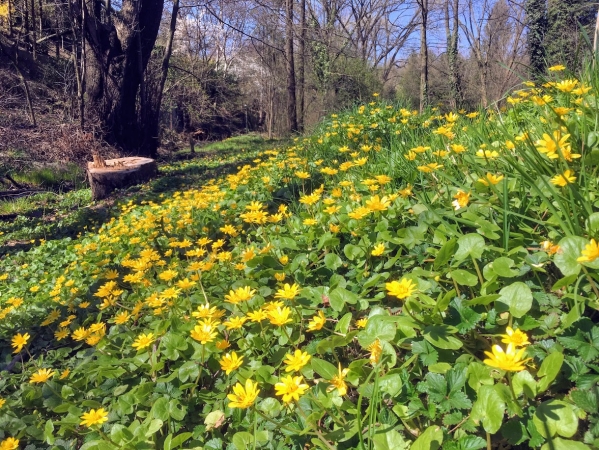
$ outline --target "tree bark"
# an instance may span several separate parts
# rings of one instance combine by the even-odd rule
[[[163,57],[161,67],[161,76],[156,94],[156,98],[151,112],[150,119],[152,122],[149,128],[157,132],[151,137],[152,141],[151,146],[151,153],[156,153],[159,145],[159,141],[160,109],[165,85],[168,74],[170,58],[172,54],[173,44],[177,20],[180,7],[180,0],[174,0],[173,3],[167,43]],[[190,145],[192,154],[194,152],[193,141],[193,137],[191,137]]]
[[[418,0],[418,4],[420,8],[421,23],[420,44],[420,103],[419,107],[421,114],[429,102],[428,95],[428,58],[427,35],[428,9],[428,0]]]
[[[299,111],[298,126],[298,131],[303,132],[305,128],[305,51],[306,29],[306,0],[301,0],[300,7],[301,8],[300,15],[300,30],[299,53],[299,63],[298,86],[298,107]]]
[[[287,80],[287,105],[288,127],[288,132],[297,132],[298,128],[297,117],[296,86],[294,58],[293,19],[293,0],[286,0],[286,29],[285,46],[286,58]]]
[[[82,0],[82,13],[85,18],[83,36],[83,50],[85,54],[85,70],[84,77],[86,100],[86,108],[100,125],[99,134],[109,143],[120,149],[123,153],[150,156],[155,156],[157,130],[154,122],[146,120],[149,113],[146,109],[157,105],[140,104],[144,94],[140,89],[145,71],[158,33],[164,0],[123,0],[120,11],[104,11],[101,0]]]
[[[450,97],[451,108],[455,110],[459,109],[462,101],[461,82],[458,64],[458,46],[459,24],[458,10],[459,4],[459,0],[446,0],[445,5],[445,21],[447,44],[447,55],[449,70],[449,78],[451,98]],[[450,18],[450,6],[453,17]]]

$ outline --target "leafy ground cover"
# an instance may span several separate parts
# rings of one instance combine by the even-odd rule
[[[576,80],[554,66],[551,79],[537,85],[527,83],[506,100],[510,106],[504,111],[438,113],[434,110],[421,114],[378,101],[329,118],[317,132],[284,149],[269,149],[232,172],[190,188],[129,200],[101,227],[78,238],[48,241],[0,262],[0,355],[0,448],[105,449],[440,449],[522,448],[589,449],[599,446],[599,332],[598,168],[599,158],[597,80]]]
[[[270,141],[254,134],[248,134],[209,144],[198,150],[195,155],[190,155],[188,149],[165,156],[160,162],[161,176],[142,187],[133,187],[115,193],[108,201],[92,202],[90,189],[80,185],[85,182],[85,174],[80,172],[76,190],[45,192],[8,201],[0,201],[0,255],[30,248],[37,242],[70,237],[74,238],[88,230],[96,230],[107,220],[121,212],[119,204],[131,201],[138,202],[145,200],[158,199],[160,194],[164,194],[177,189],[187,189],[202,183],[209,179],[236,170],[237,165],[252,160],[260,150],[273,145],[276,141]],[[45,188],[44,180],[57,178],[35,169],[32,173],[17,173],[13,176],[19,181],[35,188]]]

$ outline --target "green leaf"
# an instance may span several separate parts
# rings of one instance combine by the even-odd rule
[[[163,425],[163,421],[159,419],[153,419],[146,425],[145,436],[145,437],[149,437],[153,435],[159,431],[162,427]],[[167,399],[163,397],[166,401]]]
[[[564,355],[560,352],[556,351],[548,355],[543,361],[536,376],[539,377],[537,393],[542,393],[548,389],[548,388],[560,372],[564,359]]]
[[[206,425],[206,430],[207,432],[220,427],[224,423],[226,418],[224,412],[219,410],[216,410],[209,413],[204,420],[204,424]]]
[[[458,240],[458,249],[454,256],[455,261],[460,261],[470,257],[477,259],[481,257],[485,249],[485,242],[484,238],[480,235],[476,233],[472,233],[461,236]]]
[[[403,383],[400,375],[396,373],[392,373],[386,375],[379,379],[379,387],[381,391],[386,393],[393,397],[397,396],[401,391]]]
[[[471,418],[476,424],[481,423],[486,432],[493,434],[499,430],[503,422],[506,405],[502,394],[497,385],[488,386],[483,384],[478,391],[477,399],[473,406],[471,414]]]
[[[311,366],[314,371],[324,378],[329,380],[333,378],[334,376],[338,375],[338,368],[332,364],[324,360],[318,358],[312,357],[311,360]]]
[[[361,257],[365,256],[365,251],[360,247],[352,244],[348,244],[344,247],[343,251],[346,257],[351,261],[352,261],[357,258],[361,258]]]
[[[526,429],[525,425],[520,418],[513,418],[504,423],[500,430],[503,437],[512,445],[517,445],[522,443],[529,439],[529,435]]]
[[[187,440],[193,436],[193,433],[189,432],[185,432],[178,435],[173,438],[171,433],[168,435],[164,442],[163,446],[164,450],[170,450],[175,449],[179,447]]]
[[[454,238],[452,238],[443,245],[439,251],[437,255],[433,264],[434,269],[436,270],[446,265],[446,263],[450,261],[454,254],[457,246],[457,240]]]
[[[150,411],[150,417],[153,417],[162,421],[167,421],[169,418],[169,402],[168,398],[164,397],[159,397],[154,403]]]
[[[501,297],[501,295],[497,294],[489,294],[491,295],[487,295],[474,298],[470,300],[467,300],[466,303],[471,306],[480,305],[487,305],[495,301]]]
[[[325,257],[324,259],[325,267],[334,271],[336,270],[343,265],[343,261],[341,259],[337,254],[333,253],[328,253]]]
[[[537,407],[533,419],[534,424],[538,431],[543,437],[548,438],[555,436],[557,434],[564,437],[570,437],[574,435],[578,428],[578,419],[571,405],[563,401],[553,399],[542,403]]]
[[[342,287],[338,287],[329,292],[329,299],[331,307],[336,311],[341,312],[346,303],[355,304],[359,299],[358,295]]]
[[[372,439],[374,450],[403,450],[409,448],[408,443],[404,440],[402,436],[398,431],[394,430],[390,430],[384,433],[376,433]]]
[[[364,347],[367,347],[377,339],[384,341],[390,341],[394,338],[397,331],[397,316],[376,315],[369,318],[367,324],[366,328],[357,335],[359,343]]]
[[[253,447],[254,439],[254,435],[248,432],[242,431],[243,432],[238,432],[233,435],[232,442],[235,447],[239,450],[246,450]]]
[[[426,327],[423,331],[423,337],[435,347],[447,350],[456,350],[462,347],[463,343],[458,339],[451,335],[457,331],[455,328],[447,325],[432,325]]]
[[[193,361],[188,361],[182,365],[178,370],[179,378],[180,382],[185,382],[190,379],[195,380],[199,373],[199,367],[197,363]]]
[[[434,425],[427,428],[414,442],[410,448],[410,450],[437,450],[441,445],[443,441],[443,432],[440,426]]]
[[[596,414],[599,409],[599,391],[596,387],[594,390],[581,390],[577,389],[573,390],[570,394],[573,402],[579,407],[583,409],[587,412],[591,414]]]
[[[433,346],[426,341],[412,341],[412,351],[419,356],[420,359],[425,366],[430,366],[438,362],[438,353]]]
[[[577,275],[580,271],[582,266],[577,262],[577,258],[581,256],[581,253],[589,241],[579,236],[569,236],[561,239],[559,243],[560,251],[554,256],[554,263],[562,273],[565,276]]]
[[[590,447],[583,443],[578,441],[568,440],[557,437],[553,439],[552,438],[551,443],[545,443],[541,448],[541,450],[592,450]]]
[[[48,419],[45,423],[43,437],[46,443],[50,445],[53,445],[55,441],[54,434],[53,436],[54,430],[54,426],[52,420]]]
[[[449,274],[454,281],[459,285],[474,286],[478,284],[478,279],[476,275],[466,270],[461,269],[452,270]]]
[[[344,335],[348,332],[351,321],[353,317],[352,313],[346,313],[339,321],[335,327],[335,331]]]
[[[554,292],[564,287],[566,287],[573,283],[577,280],[578,276],[575,274],[568,276],[564,277],[559,280],[551,287],[551,291]]]
[[[529,399],[536,397],[537,393],[537,384],[534,378],[528,371],[524,370],[516,373],[512,379],[512,385],[516,396],[520,396],[523,392]]]
[[[519,318],[523,316],[531,309],[533,297],[530,288],[522,282],[515,282],[508,286],[507,286],[500,290],[500,297],[496,302],[506,305],[510,312],[514,317]]]
[[[433,364],[428,367],[428,370],[433,373],[444,374],[449,370],[450,370],[452,366],[448,363],[443,362],[439,363]]]
[[[518,275],[518,271],[511,268],[514,266],[514,262],[512,259],[505,257],[500,257],[492,262],[492,269],[495,273],[501,277],[511,278]]]

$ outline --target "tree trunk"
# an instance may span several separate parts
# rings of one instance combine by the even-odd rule
[[[420,103],[419,107],[421,114],[428,104],[428,58],[427,35],[428,7],[428,0],[417,0],[420,8],[421,21],[420,46],[421,44],[420,53]]]
[[[298,104],[299,110],[298,131],[303,132],[305,128],[305,51],[306,29],[306,0],[301,0],[300,23],[299,59],[298,90]]]
[[[530,75],[533,80],[541,78],[545,71],[546,59],[546,54],[544,42],[544,37],[547,30],[547,8],[545,0],[525,0],[525,8],[527,19],[528,30],[527,35],[527,47],[530,63]]]
[[[161,75],[156,94],[156,98],[153,104],[149,120],[151,121],[149,128],[156,131],[151,137],[152,140],[150,153],[155,154],[157,151],[159,144],[160,111],[165,83],[168,75],[169,63],[172,52],[175,31],[180,4],[180,0],[174,0],[172,10],[167,43],[162,61],[161,70]],[[193,137],[190,143],[192,153],[194,152],[193,141]]]
[[[294,55],[293,24],[293,4],[294,0],[286,0],[286,29],[285,46],[286,58],[287,80],[287,105],[288,131],[293,133],[298,130],[297,116],[296,85],[294,61]]]
[[[37,46],[37,33],[36,26],[37,28],[36,19],[36,9],[35,0],[31,0],[31,30],[32,38],[31,42],[32,46],[32,55],[34,60],[36,60]]]
[[[8,0],[8,23],[9,31],[9,35],[11,38],[13,34],[12,19],[12,0]]]
[[[158,33],[164,0],[123,0],[119,14],[103,11],[101,0],[83,0],[82,6],[84,17],[84,36],[85,68],[84,79],[87,102],[86,108],[99,124],[101,136],[109,143],[121,149],[122,153],[150,156],[155,156],[157,129],[151,129],[156,125],[147,120],[149,112],[145,109],[157,106],[144,103],[138,111],[138,98],[143,98],[144,93],[140,92],[144,74]]]
[[[452,109],[457,110],[460,106],[462,101],[461,86],[458,63],[458,46],[459,24],[458,12],[459,0],[446,0],[445,7],[445,21],[447,44],[447,54],[449,70],[449,74],[450,92],[451,96],[450,100]],[[450,1],[453,16],[450,21]]]

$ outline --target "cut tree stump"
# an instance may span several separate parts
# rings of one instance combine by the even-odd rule
[[[92,191],[92,200],[98,200],[103,199],[107,197],[116,189],[142,183],[147,181],[157,174],[157,165],[154,159],[139,157],[127,157],[125,158],[110,159],[102,162],[106,165],[102,167],[94,157],[95,162],[88,162],[88,177]]]

